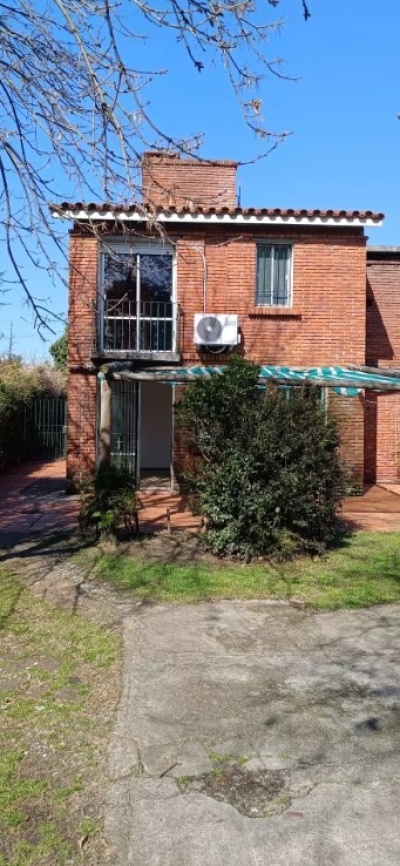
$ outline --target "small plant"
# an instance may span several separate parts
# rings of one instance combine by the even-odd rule
[[[94,478],[85,485],[81,496],[80,517],[81,532],[88,532],[95,530],[96,538],[111,538],[130,537],[138,533],[138,511],[135,478],[124,468],[111,465],[103,465],[98,469]]]
[[[101,828],[99,822],[95,821],[89,817],[84,817],[80,823],[79,827],[79,831],[82,836],[88,836],[99,832]]]

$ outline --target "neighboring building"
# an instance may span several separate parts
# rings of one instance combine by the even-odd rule
[[[248,359],[263,365],[283,365],[303,369],[326,366],[395,362],[384,336],[376,303],[366,311],[367,255],[365,229],[380,225],[384,215],[368,212],[239,208],[237,204],[235,162],[202,163],[156,152],[143,157],[143,204],[135,206],[68,204],[52,207],[53,214],[75,220],[70,237],[68,479],[71,488],[93,469],[100,456],[125,457],[141,478],[173,474],[181,456],[174,434],[173,406],[178,386],[152,380],[153,370],[172,379],[170,370],[225,363],[235,338],[237,320],[239,342],[235,348]],[[341,417],[342,453],[353,487],[361,488],[364,478],[397,480],[397,457],[394,465],[389,442],[382,457],[373,457],[374,418],[369,403],[366,411],[363,390],[351,399],[327,387],[328,406]],[[385,293],[386,266],[372,250],[368,257],[371,287],[380,309],[393,309]],[[379,407],[378,436],[385,436],[386,414],[400,398],[393,395],[376,398]],[[210,314],[202,323],[204,344],[193,334],[196,315]],[[142,381],[118,380],[128,368]],[[100,368],[106,364],[115,373],[104,377]],[[399,251],[393,254],[393,273],[400,262]]]

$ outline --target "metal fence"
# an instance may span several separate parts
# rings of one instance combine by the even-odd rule
[[[102,348],[105,352],[110,351],[135,351],[170,352],[175,351],[178,307],[173,302],[145,301],[139,303],[128,300],[115,301],[106,300],[104,304],[103,321],[103,344]]]
[[[66,457],[66,435],[67,413],[67,398],[47,397],[49,398],[35,398],[27,404],[25,412],[25,420],[23,449],[25,459],[54,459]]]
[[[138,404],[139,390],[137,382],[111,381],[111,462],[115,465],[126,467],[134,477],[137,473],[138,451],[138,418],[139,408]]]

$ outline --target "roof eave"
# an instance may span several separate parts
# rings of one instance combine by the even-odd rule
[[[242,225],[290,226],[349,227],[377,227],[383,224],[384,216],[380,214],[368,216],[297,215],[271,214],[205,213],[170,211],[159,211],[154,214],[147,214],[142,211],[110,210],[101,210],[82,208],[63,208],[51,206],[51,213],[53,217],[78,221],[99,222],[157,222],[167,224],[189,224],[206,225],[219,224]]]

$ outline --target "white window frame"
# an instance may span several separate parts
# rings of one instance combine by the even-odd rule
[[[255,283],[254,304],[256,308],[273,309],[286,309],[293,307],[293,271],[294,249],[294,245],[291,240],[283,239],[278,239],[260,238],[256,240],[256,266]],[[284,246],[289,249],[289,257],[286,276],[286,280],[289,284],[287,294],[287,302],[284,304],[267,303],[258,301],[258,253],[259,247],[267,247],[265,246],[275,247]],[[271,285],[273,284],[273,280],[271,280]]]
[[[104,309],[105,291],[104,287],[105,257],[111,251],[125,255],[129,253],[133,256],[142,255],[170,255],[172,259],[172,282],[171,301],[173,306],[172,325],[172,347],[171,352],[175,353],[177,349],[177,262],[175,247],[169,243],[163,243],[158,240],[149,239],[145,242],[137,242],[126,239],[122,241],[113,237],[104,237],[100,249],[98,292],[100,314],[99,319],[99,340],[100,350],[104,352]],[[139,277],[137,283],[137,301],[139,292]]]

